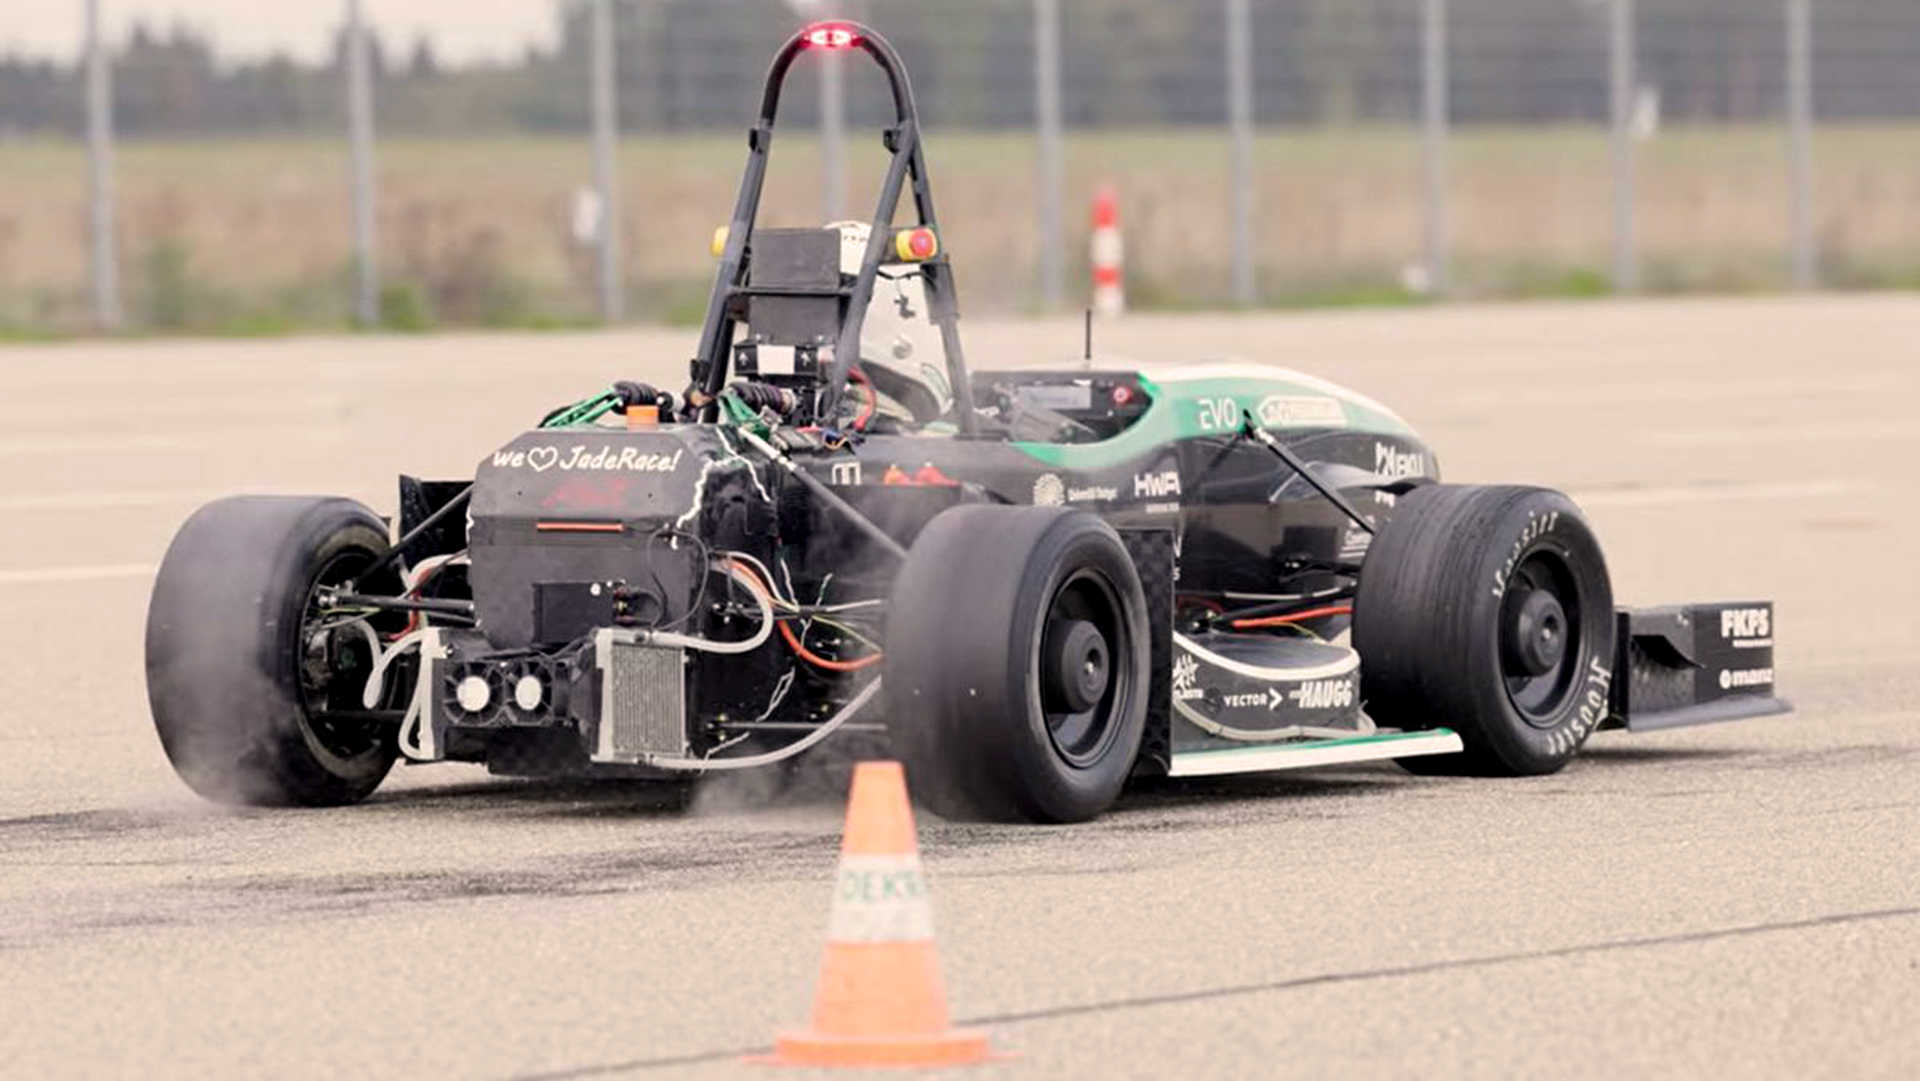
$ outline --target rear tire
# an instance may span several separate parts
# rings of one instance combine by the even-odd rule
[[[1402,766],[1417,774],[1539,775],[1559,770],[1607,715],[1615,648],[1611,586],[1599,544],[1576,506],[1563,494],[1536,488],[1431,485],[1405,495],[1371,547],[1360,571],[1352,640],[1361,657],[1362,691],[1368,713],[1383,725],[1406,729],[1452,727],[1466,746],[1462,754],[1403,759]]]
[[[889,735],[919,801],[947,818],[1071,822],[1095,818],[1117,798],[1139,751],[1147,713],[1150,659],[1145,597],[1131,559],[1115,530],[1090,513],[1057,507],[960,506],[941,513],[918,536],[894,585],[888,618],[885,681]]]
[[[217,803],[264,806],[332,806],[356,803],[376,789],[396,758],[396,727],[376,722],[336,722],[324,716],[327,702],[336,710],[356,709],[372,660],[363,636],[354,635],[315,668],[308,628],[316,586],[352,579],[389,548],[385,526],[369,509],[352,500],[317,497],[237,497],[204,506],[183,525],[162,562],[151,599],[146,636],[146,665],[149,701],[161,743],[177,774],[198,794]]]

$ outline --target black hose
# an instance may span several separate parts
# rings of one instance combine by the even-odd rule
[[[783,417],[791,416],[799,405],[799,397],[794,391],[768,384],[741,380],[730,384],[728,390],[756,412],[768,409]]]
[[[630,381],[620,381],[613,384],[613,392],[620,399],[614,410],[623,415],[633,406],[656,406],[663,416],[672,417],[675,400],[672,394],[657,389],[650,384]]]

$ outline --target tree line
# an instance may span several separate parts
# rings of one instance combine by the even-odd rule
[[[1253,0],[1256,109],[1262,123],[1295,124],[1400,121],[1417,115],[1420,85],[1419,0]],[[1065,120],[1076,128],[1219,124],[1224,114],[1222,5],[1204,0],[1063,0]],[[336,131],[343,121],[342,42],[337,32],[323,61],[224,59],[216,37],[192,28],[139,28],[114,50],[116,122],[126,136]],[[621,120],[629,130],[659,132],[737,129],[752,113],[767,57],[799,18],[778,0],[616,0]],[[1593,121],[1607,113],[1607,0],[1451,0],[1453,113],[1464,124]],[[380,125],[406,132],[575,132],[586,128],[591,15],[584,0],[558,0],[556,45],[530,48],[513,61],[449,65],[438,59],[431,41],[375,40]],[[851,0],[842,7],[867,9],[906,59],[929,123],[952,127],[1011,128],[1033,123],[1031,0]],[[1701,121],[1754,120],[1778,116],[1785,82],[1781,4],[1759,0],[1638,0],[1639,67],[1668,118]],[[1911,117],[1920,113],[1920,5],[1867,0],[1815,0],[1819,112],[1827,118]],[[0,56],[0,134],[76,132],[84,115],[81,62]],[[886,102],[876,74],[861,66],[849,82],[856,121],[879,122]],[[816,119],[811,70],[802,64],[787,102],[796,121]]]

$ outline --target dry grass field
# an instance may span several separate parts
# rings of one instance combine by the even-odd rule
[[[346,305],[349,260],[346,147],[338,140],[307,138],[126,142],[118,154],[124,273],[133,321],[145,328],[245,332],[340,324]],[[387,138],[380,147],[382,250],[390,317],[403,323],[540,325],[588,315],[591,259],[571,238],[572,195],[590,176],[583,138]],[[1275,305],[1403,300],[1403,271],[1418,255],[1422,215],[1416,133],[1386,128],[1263,134],[1258,147],[1260,288]],[[1480,296],[1575,295],[1603,291],[1608,245],[1606,136],[1593,128],[1466,130],[1454,143],[1456,257],[1463,292]],[[1657,290],[1749,291],[1782,284],[1786,233],[1785,141],[1776,129],[1668,129],[1643,147],[1641,233],[1648,285]],[[1215,132],[1170,131],[1073,135],[1068,149],[1072,268],[1080,274],[1084,203],[1097,183],[1115,182],[1124,194],[1131,289],[1138,304],[1171,308],[1219,303],[1226,285],[1225,141]],[[743,150],[736,135],[633,137],[623,147],[625,230],[635,312],[650,319],[688,319],[703,299],[709,230],[726,216]],[[1920,126],[1856,126],[1820,131],[1819,239],[1828,280],[1846,288],[1920,285]],[[84,155],[74,142],[0,142],[0,328],[23,334],[75,327],[84,319]],[[929,148],[950,247],[961,258],[961,290],[975,309],[1031,310],[1036,250],[1032,140],[1020,134],[932,133]],[[821,179],[817,145],[797,136],[781,144],[770,189],[770,215],[793,224],[816,219]],[[857,138],[852,204],[863,213],[878,174],[878,140]]]

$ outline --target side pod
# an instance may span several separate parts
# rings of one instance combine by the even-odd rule
[[[1647,731],[1790,712],[1791,706],[1774,694],[1773,647],[1773,606],[1770,601],[1618,610],[1616,616],[1617,650],[1611,694],[1612,718],[1605,727]]]

